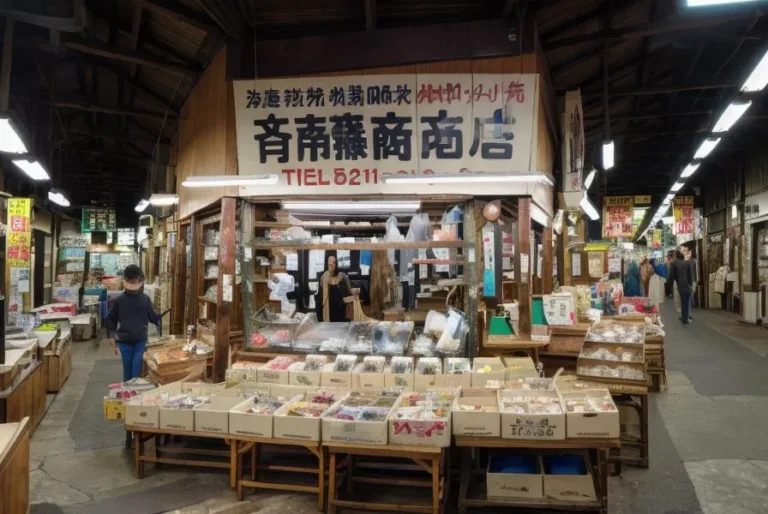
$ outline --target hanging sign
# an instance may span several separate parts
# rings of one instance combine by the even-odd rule
[[[581,192],[584,161],[584,133],[582,104],[580,90],[566,92],[565,101],[564,138],[562,155],[563,177],[563,192]]]
[[[352,76],[234,81],[233,86],[235,95],[239,173],[245,175],[270,173],[278,176],[278,184],[269,186],[245,186],[240,190],[243,195],[308,194],[338,193],[340,186],[353,193],[379,193],[384,191],[384,178],[393,175],[424,175],[465,172],[512,172],[529,173],[536,170],[531,158],[535,140],[538,77],[533,74],[407,74],[403,75]]]
[[[684,196],[682,197],[676,197],[673,202],[674,222],[674,235],[692,235],[694,231],[694,208],[693,210],[694,197],[690,196]]]
[[[634,200],[633,196],[607,196],[603,198],[603,238],[633,237],[634,232],[633,227],[634,205]]]
[[[8,322],[10,326],[15,326],[19,315],[30,308],[28,295],[30,287],[31,249],[31,209],[32,201],[28,198],[10,198],[7,202],[6,262],[7,274],[7,281],[6,286],[7,296]]]
[[[117,244],[123,246],[133,246],[136,241],[136,234],[134,228],[117,228]]]
[[[482,228],[483,254],[483,295],[486,297],[496,297],[496,268],[497,264],[495,261],[495,235],[494,226],[489,223]]]
[[[116,214],[114,209],[104,208],[95,208],[90,207],[82,209],[81,233],[96,232],[113,232],[117,230],[116,223]]]
[[[634,205],[650,205],[651,203],[651,195],[635,195],[634,198]]]

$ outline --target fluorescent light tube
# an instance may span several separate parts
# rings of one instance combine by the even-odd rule
[[[747,3],[757,1],[755,0],[687,0],[688,7],[695,7],[712,6],[732,4],[743,3]]]
[[[137,212],[143,212],[150,205],[150,201],[145,199],[143,199],[136,205],[135,210]]]
[[[746,102],[732,102],[724,111],[716,123],[713,129],[714,133],[726,132],[735,124],[751,105],[751,101]]]
[[[602,154],[603,170],[609,170],[613,168],[615,164],[615,143],[612,141],[604,141],[602,148]]]
[[[741,89],[742,92],[755,92],[763,90],[768,83],[768,50],[763,57],[753,70],[743,85]]]
[[[178,195],[172,194],[152,194],[149,199],[149,203],[154,206],[168,206],[177,204],[179,199]]]
[[[189,177],[181,183],[182,187],[197,188],[237,186],[262,185],[273,185],[278,183],[278,176],[270,173],[269,175],[235,176],[237,175],[227,176],[197,176]]]
[[[691,176],[696,172],[700,165],[699,162],[695,164],[691,163],[686,166],[681,174],[680,178],[687,178]]]
[[[588,175],[584,182],[584,187],[587,191],[588,190],[592,184],[596,175],[597,170],[593,169]]]
[[[680,191],[683,187],[685,185],[684,182],[677,182],[672,186],[671,191],[676,192]]]
[[[38,161],[31,161],[24,159],[17,159],[12,161],[13,163],[32,179],[38,181],[43,181],[50,180],[50,177],[48,173]]]
[[[694,156],[694,159],[703,159],[707,157],[715,148],[719,143],[721,139],[719,138],[713,139],[705,139],[697,150]]]
[[[27,154],[27,149],[24,143],[18,134],[12,126],[9,119],[3,118],[0,121],[0,151],[9,153],[22,154]]]
[[[283,201],[282,208],[288,210],[310,211],[333,212],[390,212],[414,212],[420,209],[421,205],[421,201],[377,201],[373,202],[359,201]]]
[[[384,177],[385,184],[426,184],[449,183],[499,183],[542,182],[553,186],[554,184],[550,178],[543,174],[529,174],[515,175],[500,173],[474,174],[455,174],[421,175],[423,176],[394,176]]]
[[[48,197],[50,201],[64,207],[68,207],[71,205],[69,201],[62,193],[58,192],[48,191]]]
[[[586,194],[585,194],[579,204],[579,205],[588,217],[592,220],[598,220],[600,217],[599,213],[595,207],[591,202]]]

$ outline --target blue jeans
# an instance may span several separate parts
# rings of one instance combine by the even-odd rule
[[[692,294],[689,290],[688,292],[679,292],[680,297],[681,309],[681,315],[683,324],[689,324],[690,315],[691,299]]]
[[[146,341],[142,341],[134,343],[129,343],[117,341],[123,365],[123,380],[127,381],[141,376],[143,360],[143,354],[145,350]]]

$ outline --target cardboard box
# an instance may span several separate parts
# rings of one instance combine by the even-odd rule
[[[304,371],[305,362],[297,362],[288,367],[289,385],[309,386],[313,386],[317,387],[321,385],[321,371]]]
[[[194,409],[194,430],[197,432],[218,433],[229,434],[229,413],[231,409],[242,402],[241,396],[228,396],[215,396],[211,397],[210,402],[202,405]]]
[[[268,387],[269,395],[274,398],[280,398],[289,399],[298,396],[303,396],[309,389],[315,390],[315,387],[308,387],[297,385],[279,385],[261,384],[264,386]]]
[[[273,438],[273,415],[266,415],[246,412],[253,406],[253,397],[238,404],[231,409],[229,413],[229,434]],[[298,401],[304,396],[300,395],[289,400],[289,402]]]
[[[443,388],[467,388],[472,387],[472,375],[468,373],[462,374],[447,374],[437,375],[435,383],[436,387]]]
[[[388,444],[388,434],[389,418],[394,410],[398,407],[396,403],[390,413],[384,421],[352,421],[337,419],[331,417],[343,401],[342,399],[324,415],[322,419],[322,438],[323,442],[329,442],[359,444],[384,445]]]
[[[443,375],[439,374],[422,374],[416,373],[414,376],[414,391],[425,391],[430,388],[440,387],[439,378]]]
[[[383,373],[363,373],[362,370],[364,366],[363,362],[356,365],[352,374],[352,389],[360,391],[375,391],[385,389],[385,378]]]
[[[290,409],[294,401],[291,401],[276,411],[273,417],[273,438],[306,440],[309,441],[321,441],[322,416],[317,418],[311,417],[287,416],[286,414]]]
[[[570,502],[587,501],[596,501],[596,495],[589,457],[585,454],[573,454],[579,456],[584,462],[585,473],[577,475],[555,475],[547,473],[547,459],[556,457],[558,456],[544,456],[543,460],[544,464],[544,475],[543,479],[544,493],[545,498],[565,501]]]
[[[160,407],[159,412],[159,427],[162,429],[193,432],[195,427],[194,423],[195,413],[194,409],[173,409]]]
[[[486,478],[487,494],[487,498],[511,498],[540,499],[544,498],[543,468],[540,456],[529,456],[536,461],[536,473],[506,473],[498,471],[494,471],[494,459],[498,458],[497,454],[491,454],[489,460]]]
[[[453,435],[481,437],[500,437],[500,413],[498,407],[497,391],[480,388],[462,389],[455,403],[452,414],[452,427]],[[464,411],[460,410],[461,405],[494,407],[496,412],[486,412]]]
[[[398,387],[403,388],[404,391],[414,391],[415,376],[414,373],[400,374],[395,374],[391,372],[391,367],[386,367],[384,373],[385,387]]]
[[[125,424],[132,426],[150,428],[159,428],[159,405],[142,405],[142,398],[159,398],[165,395],[171,396],[181,394],[181,382],[175,382],[150,391],[132,399],[125,404]]]
[[[503,384],[505,377],[505,367],[500,357],[476,357],[473,362],[472,375],[472,387],[485,387],[488,381],[497,381]]]
[[[288,369],[280,370],[264,369],[263,367],[258,369],[257,376],[260,383],[276,384],[289,385],[290,381],[290,373]]]
[[[125,405],[122,400],[112,399],[105,397],[103,401],[104,417],[108,420],[113,420],[124,419],[126,415],[126,410]]]
[[[604,389],[565,392],[560,393],[566,414],[567,424],[567,438],[606,439],[620,438],[620,428],[619,413],[609,392]],[[593,399],[613,406],[613,411],[590,412],[586,413],[568,412],[567,407],[569,400],[584,400]]]
[[[504,357],[503,360],[505,368],[505,381],[516,380],[522,378],[534,378],[539,376],[539,373],[533,361],[530,357]]]
[[[214,384],[202,382],[180,382],[180,393],[186,394],[209,395],[217,394],[225,389],[225,382]]]
[[[562,410],[559,414],[548,413],[522,413],[508,412],[504,410],[503,398],[507,395],[519,396],[526,399],[530,398],[543,397],[559,401],[559,397],[556,391],[534,391],[520,390],[511,392],[500,390],[498,394],[498,400],[501,411],[501,437],[506,439],[545,440],[564,440],[566,436],[566,419],[562,405],[560,405]]]
[[[330,363],[325,365],[321,374],[321,387],[329,387],[347,389],[347,390],[352,388],[352,372],[334,372],[334,363]]]
[[[397,413],[399,408],[408,406],[407,401],[408,393],[402,395],[396,407],[391,414],[389,424],[389,445],[401,445],[424,446],[445,447],[450,446],[452,434],[451,429],[451,413],[452,406],[447,407],[448,412],[445,418],[429,420],[398,418]],[[432,391],[440,391],[454,395],[455,391],[447,389],[441,390],[436,388]],[[452,397],[450,402],[455,404],[455,397]],[[409,393],[415,396],[420,393]]]

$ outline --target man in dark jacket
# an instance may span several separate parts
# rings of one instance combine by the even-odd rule
[[[677,250],[675,254],[675,259],[672,263],[669,275],[667,278],[667,284],[672,287],[676,281],[680,298],[681,308],[681,320],[684,326],[689,325],[689,318],[690,300],[693,281],[691,265],[685,260],[681,251]]]
[[[124,382],[141,376],[143,356],[148,338],[148,323],[158,325],[159,317],[155,311],[151,300],[143,291],[144,276],[138,265],[130,265],[125,268],[123,276],[124,292],[114,300],[106,319],[106,326],[110,340],[116,355],[120,351],[123,364]]]

